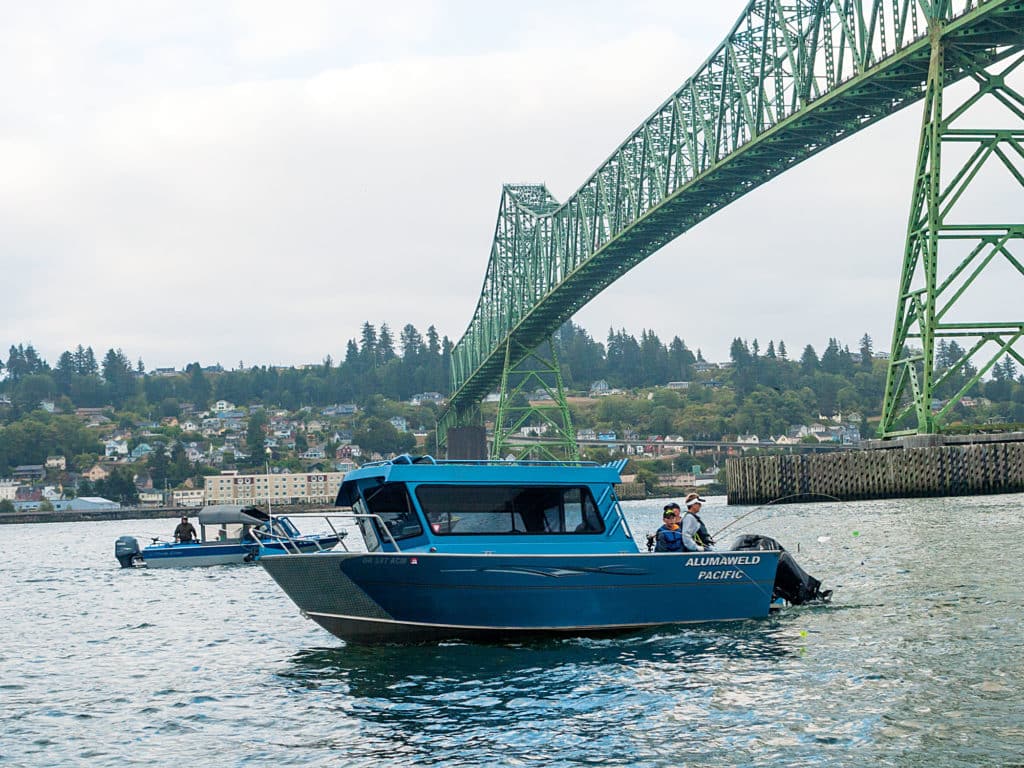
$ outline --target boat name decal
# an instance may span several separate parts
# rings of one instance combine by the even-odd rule
[[[731,555],[727,556],[713,555],[704,555],[706,556],[692,557],[687,560],[687,567],[723,566],[738,565],[755,565],[759,563],[761,558],[757,555]]]
[[[730,570],[711,570],[701,571],[697,576],[697,580],[736,580],[744,578],[746,574],[742,570],[736,569]]]

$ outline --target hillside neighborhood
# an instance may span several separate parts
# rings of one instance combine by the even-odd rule
[[[364,462],[392,458],[397,451],[366,450],[355,440],[351,422],[361,411],[355,403],[339,403],[316,409],[308,407],[293,411],[238,405],[222,399],[201,411],[183,403],[180,415],[126,425],[108,408],[77,408],[73,416],[96,435],[101,454],[81,471],[72,470],[66,455],[47,456],[44,464],[16,465],[9,476],[0,478],[0,502],[7,501],[15,511],[98,511],[120,508],[127,498],[107,499],[93,492],[118,471],[129,470],[135,493],[131,503],[141,507],[197,508],[209,504],[330,504],[345,473]],[[706,458],[737,453],[752,448],[783,447],[810,441],[850,445],[860,441],[854,413],[845,420],[833,418],[795,427],[781,435],[740,434],[728,440],[735,445],[701,446],[679,435],[642,435],[635,429],[612,430],[586,427],[576,430],[578,443],[596,457],[624,456],[649,459],[680,458],[687,471],[670,470],[659,475],[659,481],[668,486],[698,486],[714,482],[720,467]],[[434,450],[431,426],[397,414],[385,420],[396,433],[406,437],[407,451],[428,453]],[[150,467],[182,459],[192,467],[208,469],[208,473],[186,478],[176,485],[155,483]],[[598,380],[579,401],[611,397],[638,397]],[[413,395],[406,404],[413,409],[442,406],[445,398],[435,391]],[[254,414],[261,414],[262,452],[253,460],[249,433]],[[541,424],[521,428],[522,437],[537,437],[545,431]],[[54,403],[40,402],[42,412],[57,413]],[[667,390],[686,389],[688,382],[669,382]]]

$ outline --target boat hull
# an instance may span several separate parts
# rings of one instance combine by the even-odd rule
[[[352,642],[405,642],[451,637],[496,639],[555,634],[603,634],[669,624],[743,619],[768,616],[779,553],[774,551],[728,553],[536,555],[445,554],[435,553],[372,554],[339,552],[261,557],[260,563],[307,616],[338,637]]]
[[[253,562],[265,553],[283,554],[285,545],[277,543],[267,543],[260,547],[251,544],[231,543],[226,544],[214,543],[203,544],[169,544],[146,547],[141,553],[143,563],[149,568],[164,568],[227,565]],[[329,549],[338,543],[338,537],[323,537],[315,541],[307,540],[286,545],[291,547],[297,547],[300,552],[315,552],[318,546],[322,549]]]

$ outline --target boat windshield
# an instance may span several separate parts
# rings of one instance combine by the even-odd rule
[[[388,483],[364,492],[364,496],[369,513],[379,516],[395,540],[412,538],[423,534],[423,528],[413,506],[404,483]]]
[[[301,535],[299,531],[291,521],[286,517],[273,518],[272,533],[279,536],[295,538]]]
[[[521,534],[590,534],[604,532],[604,523],[588,489],[583,487],[498,486],[494,485],[472,486],[465,485],[451,486],[420,485],[415,489],[416,496],[434,533],[441,535]]]

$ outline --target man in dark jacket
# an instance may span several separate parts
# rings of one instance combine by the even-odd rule
[[[197,536],[196,530],[189,521],[187,516],[182,516],[181,521],[175,529],[174,534],[175,541],[181,543],[190,543],[196,540]]]

